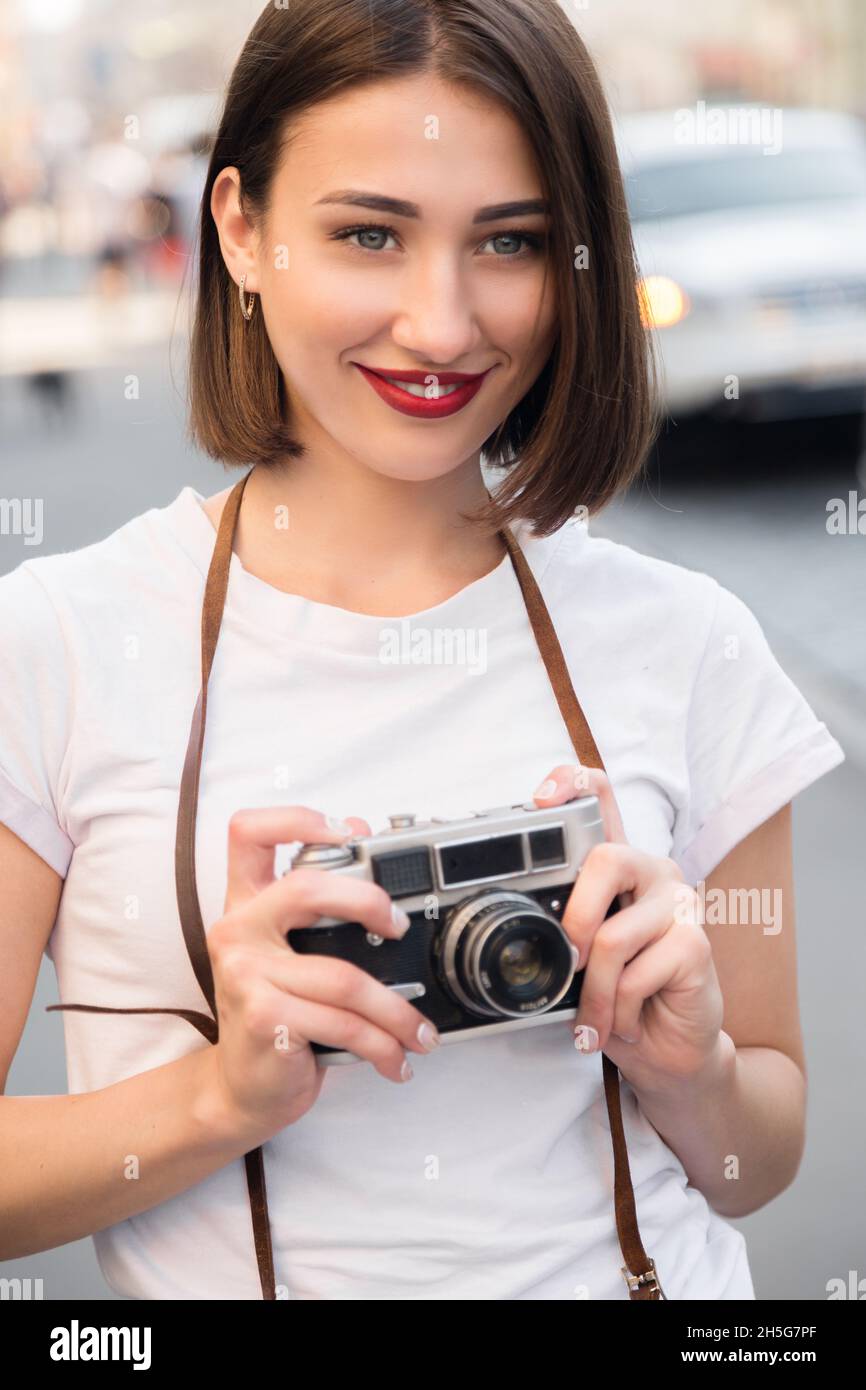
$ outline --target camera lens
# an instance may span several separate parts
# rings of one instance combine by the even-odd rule
[[[510,987],[524,986],[533,983],[538,977],[542,968],[542,952],[537,941],[528,935],[522,939],[510,942],[501,953],[500,965],[503,978]]]
[[[569,989],[575,970],[570,943],[558,920],[526,894],[491,890],[468,898],[453,908],[443,929],[439,947],[440,970],[444,984],[465,1008],[488,1017],[519,1017],[553,1008]]]

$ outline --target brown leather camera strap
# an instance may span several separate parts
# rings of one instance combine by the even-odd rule
[[[211,1012],[210,1016],[183,1008],[150,1008],[127,1009],[75,1004],[55,1005],[50,1008],[110,1013],[158,1013],[178,1015],[192,1024],[212,1045],[219,1041],[213,977],[197,890],[195,870],[195,826],[204,741],[208,683],[223,614],[238,513],[250,470],[232,489],[223,508],[204,591],[201,626],[201,687],[194,711],[181,781],[175,847],[176,891],[183,936],[192,967]],[[633,1300],[664,1300],[653,1261],[646,1255],[639,1233],[620,1104],[619,1073],[612,1061],[603,1053],[603,1080],[614,1153],[614,1199],[616,1227],[625,1263],[622,1272]],[[539,649],[580,764],[603,769],[603,762],[576,696],[555,630],[531,569],[508,528],[499,532],[513,563]],[[244,1155],[255,1248],[263,1299],[277,1299],[262,1147]]]
[[[548,610],[531,569],[510,530],[506,527],[500,533],[513,563],[536,641],[580,765],[605,770],[602,758],[573,687],[567,665]],[[606,1054],[602,1054],[603,1080],[614,1154],[614,1201],[617,1232],[625,1263],[621,1270],[628,1285],[631,1300],[665,1300],[652,1258],[646,1255],[639,1232],[626,1143],[622,1119],[618,1068]]]

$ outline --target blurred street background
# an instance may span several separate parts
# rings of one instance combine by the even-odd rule
[[[723,6],[667,0],[561,0],[599,63],[615,117],[642,276],[643,314],[660,358],[664,429],[643,481],[591,524],[594,532],[715,577],[752,607],[782,665],[843,746],[848,761],[797,798],[795,810],[800,997],[809,1068],[809,1133],[806,1156],[795,1184],[767,1208],[742,1221],[759,1299],[824,1299],[829,1279],[866,1278],[863,996],[866,973],[864,834],[866,777],[866,4],[861,0],[728,0]],[[210,495],[238,477],[195,452],[184,437],[186,344],[198,203],[224,83],[261,5],[243,0],[151,0],[143,8],[112,0],[4,0],[0,8],[0,434],[0,574],[34,556],[88,545],[149,507],[166,505],[186,483]],[[43,1012],[57,997],[53,968],[44,960],[36,997],[7,1088],[11,1095],[66,1091],[61,1015]],[[46,1298],[111,1298],[87,1240],[0,1266],[0,1277],[43,1278]],[[31,545],[7,499],[43,498],[42,541]]]

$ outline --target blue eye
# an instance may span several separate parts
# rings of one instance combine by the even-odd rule
[[[493,241],[504,242],[521,242],[525,244],[524,250],[494,256],[495,260],[524,260],[538,254],[546,244],[546,238],[539,234],[516,230],[507,230],[490,236],[484,244]],[[362,254],[370,254],[375,255],[388,248],[383,246],[374,247],[361,245],[356,242],[351,242],[350,238],[366,235],[382,235],[399,240],[398,235],[394,228],[386,225],[373,223],[364,223],[341,229],[333,234],[331,239],[345,242]]]
[[[363,224],[352,228],[348,228],[334,234],[334,239],[347,241],[351,237],[362,235],[395,235],[393,229],[375,224]],[[384,249],[383,247],[360,246],[354,243],[355,249],[375,252]]]
[[[344,241],[351,245],[352,249],[367,253],[376,254],[384,248],[359,245],[353,242],[349,242],[350,238],[362,235],[377,234],[396,237],[396,233],[393,228],[381,224],[365,223],[342,229],[332,234],[332,240]]]
[[[535,234],[524,232],[510,231],[496,234],[487,240],[492,241],[522,241],[528,245],[531,250],[499,257],[499,259],[522,259],[527,255],[540,250],[543,243],[543,238]]]

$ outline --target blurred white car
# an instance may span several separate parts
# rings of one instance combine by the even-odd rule
[[[662,370],[661,390],[667,413],[681,416],[703,411],[767,420],[857,412],[866,402],[866,130],[860,120],[837,112],[784,108],[775,112],[776,136],[747,143],[735,135],[748,127],[736,117],[762,108],[714,107],[721,143],[711,143],[707,111],[657,111],[621,118],[617,134],[642,282],[645,322],[653,328]]]

